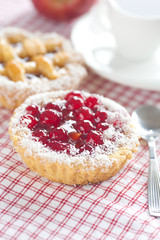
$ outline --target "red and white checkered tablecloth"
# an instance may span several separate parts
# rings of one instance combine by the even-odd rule
[[[23,240],[39,239],[37,240],[54,239],[59,240],[64,239],[71,240],[100,240],[109,239],[107,240],[138,239],[143,240],[160,239],[160,219],[152,217],[148,214],[147,193],[147,185],[149,156],[147,144],[142,140],[138,153],[135,154],[133,159],[127,163],[121,171],[114,177],[105,182],[93,185],[73,187],[60,184],[49,181],[38,176],[27,168],[20,160],[18,154],[14,152],[12,146],[8,133],[8,125],[11,114],[8,110],[0,108],[0,239]],[[52,20],[49,20],[36,12],[29,0],[0,0],[0,26],[16,26],[25,28],[32,31],[36,30],[47,31],[56,31],[68,37],[74,23],[58,23]],[[80,87],[91,92],[95,92],[106,96],[115,100],[126,107],[130,113],[131,111],[141,104],[152,104],[160,107],[160,93],[151,91],[141,90],[120,85],[99,77],[90,71],[88,78]],[[157,145],[157,155],[160,156],[160,141]]]

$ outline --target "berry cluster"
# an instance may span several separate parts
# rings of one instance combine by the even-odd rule
[[[109,128],[108,119],[108,111],[102,107],[102,105],[97,97],[94,96],[84,97],[82,93],[78,91],[72,91],[65,96],[65,100],[63,105],[59,105],[54,102],[50,102],[41,108],[37,106],[33,105],[26,107],[27,114],[21,117],[21,122],[26,121],[28,128],[32,131],[32,135],[46,146],[57,152],[65,151],[69,154],[71,154],[71,145],[76,147],[79,151],[78,152],[80,153],[87,150],[91,153],[97,145],[104,145],[103,135],[103,131]],[[63,127],[67,123],[71,122],[70,131]]]

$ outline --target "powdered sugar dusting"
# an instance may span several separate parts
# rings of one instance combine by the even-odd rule
[[[73,120],[69,120],[66,122],[62,125],[61,125],[68,133],[73,132],[73,124],[76,122]]]
[[[58,92],[43,93],[29,97],[20,107],[16,109],[14,114],[10,123],[10,131],[12,136],[20,136],[21,139],[20,144],[22,147],[26,149],[26,156],[34,155],[40,157],[43,162],[45,158],[49,161],[54,162],[58,161],[60,164],[63,163],[70,166],[78,164],[82,164],[84,166],[88,166],[88,161],[91,168],[97,167],[102,165],[106,168],[111,167],[113,159],[110,158],[109,155],[113,154],[121,148],[135,149],[138,144],[138,137],[135,130],[131,125],[131,119],[125,108],[121,106],[117,103],[107,98],[95,94],[96,97],[103,103],[105,111],[108,111],[109,119],[109,125],[108,129],[103,132],[103,136],[104,144],[100,146],[99,145],[95,147],[95,151],[91,153],[86,150],[80,154],[75,146],[71,146],[72,155],[68,155],[65,151],[62,153],[54,151],[49,148],[45,147],[41,142],[33,140],[33,137],[31,132],[25,124],[20,124],[20,117],[26,114],[26,110],[25,110],[28,105],[38,105],[42,106],[54,100],[55,100],[61,107],[66,100],[62,100],[69,91],[56,91]],[[68,132],[72,131],[73,120],[69,120],[62,125]],[[121,128],[117,128],[113,127],[113,119],[115,119],[115,115],[118,120],[121,125]],[[81,93],[86,97],[90,96],[90,94],[86,92]],[[109,140],[112,139],[112,141]]]

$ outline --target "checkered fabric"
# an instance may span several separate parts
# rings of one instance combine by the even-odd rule
[[[59,240],[63,239],[70,240],[102,240],[106,239],[110,240],[137,239],[143,240],[160,239],[160,218],[155,218],[150,216],[148,211],[147,196],[147,187],[149,156],[147,144],[142,140],[138,153],[134,154],[134,158],[126,164],[123,168],[117,175],[105,182],[94,185],[90,185],[74,187],[56,183],[49,181],[38,176],[27,168],[20,160],[18,154],[14,152],[12,146],[8,133],[8,125],[11,114],[8,110],[0,108],[0,239],[23,240],[39,239],[37,240],[54,239]],[[6,26],[16,26],[25,28],[32,31],[36,30],[47,31],[56,31],[68,37],[74,22],[66,23],[58,23],[41,16],[34,8],[29,0],[0,0],[0,21],[1,27]],[[160,93],[151,91],[141,90],[120,85],[99,77],[92,72],[89,72],[88,79],[79,87],[90,92],[98,93],[113,99],[126,107],[130,112],[141,104],[152,104],[160,107]],[[157,144],[157,155],[160,156],[160,141]]]

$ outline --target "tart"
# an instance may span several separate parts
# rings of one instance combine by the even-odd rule
[[[11,28],[5,28],[0,30],[0,105],[12,110],[21,104],[28,96],[42,92],[60,90],[68,90],[77,88],[81,81],[86,76],[86,72],[81,55],[74,51],[69,41],[65,38],[55,33],[33,33],[17,28],[9,27]]]
[[[56,91],[58,92],[42,93],[29,97],[23,104],[16,109],[10,123],[9,130],[10,136],[15,149],[20,155],[22,159],[28,166],[32,170],[36,172],[41,176],[45,177],[50,180],[71,185],[82,185],[90,183],[95,183],[103,181],[115,175],[132,156],[132,153],[136,151],[139,143],[135,128],[132,126],[131,119],[125,108],[112,100],[99,95],[89,93],[82,91]]]

